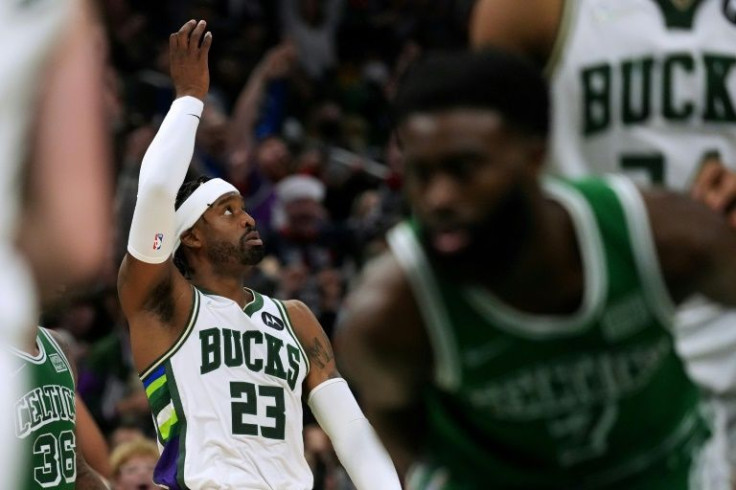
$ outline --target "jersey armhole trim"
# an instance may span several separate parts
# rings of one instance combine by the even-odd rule
[[[665,283],[655,245],[647,210],[640,192],[630,180],[624,177],[616,175],[611,175],[604,177],[620,200],[624,214],[639,274],[642,281],[643,291],[653,310],[664,326],[671,326],[676,308]]]
[[[550,55],[543,69],[543,74],[547,79],[551,79],[554,75],[558,67],[570,37],[572,35],[571,31],[579,9],[578,0],[561,0],[563,5],[561,11],[560,19]]]
[[[532,339],[564,338],[565,336],[576,335],[591,328],[594,320],[603,310],[607,293],[607,280],[606,259],[598,226],[591,207],[579,191],[554,179],[543,179],[542,184],[544,194],[559,204],[569,216],[572,222],[576,242],[581,254],[583,277],[583,292],[580,305],[575,312],[567,314],[532,314],[510,306],[489,291],[477,285],[464,287],[464,294],[469,303],[494,326],[516,336]]]
[[[283,302],[277,299],[272,298],[277,307],[290,335],[291,335],[298,347],[300,352],[304,359],[307,367],[307,373],[309,373],[311,369],[311,364],[303,346],[296,334],[290,316],[286,307]]]
[[[451,332],[449,316],[442,299],[437,282],[422,248],[417,242],[408,225],[404,223],[397,226],[387,236],[390,248],[409,281],[428,333],[435,357],[435,379],[440,386],[449,390],[453,390],[460,386],[461,380],[460,366],[457,354],[457,348],[455,340]]]
[[[63,361],[67,367],[69,373],[72,380],[72,384],[76,392],[77,385],[77,381],[75,378],[74,372],[65,352],[63,348],[59,344],[53,336],[47,329],[43,327],[39,327],[39,332],[42,332],[46,338],[57,350],[61,355]]]
[[[189,336],[197,319],[200,306],[200,294],[195,287],[192,287],[193,295],[192,307],[191,308],[187,325],[173,344],[147,368],[140,373],[139,378],[143,381],[164,362],[173,356],[182,346]]]
[[[256,291],[250,288],[243,287],[252,294],[253,298],[250,302],[243,307],[243,312],[250,317],[256,312],[262,308],[264,301],[262,295]]]

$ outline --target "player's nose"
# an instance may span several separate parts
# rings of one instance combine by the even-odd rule
[[[256,223],[254,218],[248,213],[243,211],[241,219],[241,226],[245,228],[250,227],[255,227]]]
[[[455,206],[462,194],[460,186],[456,179],[442,173],[437,173],[428,181],[424,190],[424,202],[428,210],[439,210],[451,208]]]

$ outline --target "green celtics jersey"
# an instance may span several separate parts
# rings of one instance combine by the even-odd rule
[[[23,443],[30,460],[26,459],[27,475],[25,489],[74,489],[76,480],[75,395],[75,387],[71,367],[62,350],[47,330],[40,327],[36,338],[38,354],[34,356],[18,350],[13,350],[19,361],[15,376],[23,374],[31,382],[25,393],[15,404],[15,427],[16,435]]]
[[[584,267],[584,292],[579,310],[569,315],[535,315],[514,309],[480,286],[447,281],[433,268],[422,249],[415,226],[402,223],[389,234],[390,247],[409,279],[433,345],[435,364],[434,383],[423,393],[428,419],[428,460],[410,477],[411,488],[474,489],[687,489],[694,459],[708,433],[698,411],[699,394],[684,372],[667,328],[674,308],[661,275],[644,205],[636,188],[627,180],[617,177],[574,182],[545,182],[545,193],[564,207],[574,223]]]

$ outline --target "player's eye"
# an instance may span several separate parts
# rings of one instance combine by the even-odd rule
[[[231,207],[229,206],[228,205],[225,209],[224,214],[225,216],[229,216],[233,215],[233,211]]]

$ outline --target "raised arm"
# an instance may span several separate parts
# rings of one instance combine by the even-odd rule
[[[255,128],[260,112],[261,107],[268,85],[272,80],[285,77],[293,68],[296,58],[296,50],[292,42],[284,42],[269,51],[254,69],[250,75],[246,84],[237,99],[228,131],[228,152],[233,160],[241,164],[247,164],[247,155],[253,151]]]
[[[338,373],[331,344],[320,324],[306,305],[298,301],[287,301],[285,305],[297,336],[307,354],[310,365],[310,370],[304,382],[305,391],[308,403],[319,424],[330,438],[337,455],[358,490],[392,490],[401,488],[398,476],[388,454],[381,444],[373,429],[363,413],[344,379]]]
[[[361,283],[349,296],[338,327],[336,341],[339,365],[363,396],[363,405],[369,418],[392,457],[401,475],[405,475],[411,465],[420,455],[425,429],[424,411],[421,401],[421,390],[431,378],[431,350],[411,289],[393,255],[387,254],[371,264],[366,270]]]
[[[736,306],[736,230],[728,224],[728,219],[724,215],[715,213],[704,204],[693,201],[684,195],[661,190],[644,192],[644,202],[649,214],[656,249],[663,275],[672,298],[678,303],[693,293],[700,293],[719,303],[729,306]]]
[[[175,234],[175,199],[179,188],[183,182],[192,157],[196,132],[203,107],[203,100],[209,88],[208,54],[212,39],[211,34],[205,32],[206,22],[189,21],[176,33],[170,36],[171,73],[177,97],[145,155],[141,166],[136,207],[133,216],[126,255],[119,271],[118,287],[121,304],[132,328],[136,327],[138,317],[145,314],[147,323],[151,321],[174,325],[183,324],[192,302],[189,285],[173,264],[172,255],[177,238]]]

